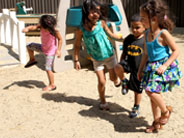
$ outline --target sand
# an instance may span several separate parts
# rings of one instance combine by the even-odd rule
[[[57,90],[49,92],[43,92],[41,88],[42,88],[48,84],[47,76],[43,68],[43,56],[37,54],[36,58],[39,62],[39,64],[30,68],[25,69],[23,65],[15,66],[14,67],[0,68],[0,138],[121,138],[145,138],[184,138],[184,77],[180,80],[181,84],[180,88],[175,88],[174,91],[163,94],[166,104],[172,105],[174,110],[168,124],[158,133],[148,134],[144,132],[145,127],[151,124],[153,120],[150,103],[148,96],[143,91],[140,109],[140,116],[131,120],[128,116],[134,101],[134,96],[132,90],[126,95],[121,95],[121,88],[115,88],[113,84],[109,79],[108,72],[106,75],[107,79],[106,88],[106,98],[110,105],[110,111],[102,111],[98,109],[99,102],[97,88],[97,79],[95,74],[91,68],[84,68],[79,71],[73,69],[65,72],[55,73],[55,83],[57,87]],[[184,35],[175,34],[175,39],[180,51],[180,55],[178,58],[182,72],[184,73]],[[27,38],[27,41],[32,41],[33,37],[31,38]],[[33,39],[38,42],[39,41],[38,37]]]

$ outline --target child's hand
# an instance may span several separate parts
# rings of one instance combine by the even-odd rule
[[[78,70],[82,69],[81,68],[80,63],[79,61],[74,61],[75,65],[75,69]]]
[[[58,50],[57,49],[56,54],[59,59],[61,57],[61,53],[60,50]]]
[[[30,30],[27,28],[25,28],[21,31],[24,33],[28,32]]]
[[[159,75],[163,74],[167,68],[167,66],[163,65],[161,65],[156,71]]]
[[[143,74],[143,72],[139,72],[139,70],[137,74],[137,78],[140,82],[141,81]]]

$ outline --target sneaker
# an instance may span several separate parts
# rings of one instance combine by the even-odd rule
[[[128,84],[128,80],[125,78],[126,79],[122,80],[122,91],[121,91],[123,95],[127,94],[128,93],[128,89],[127,84]]]
[[[135,107],[133,107],[131,112],[130,113],[129,117],[132,118],[134,118],[138,116],[139,114],[139,108]]]

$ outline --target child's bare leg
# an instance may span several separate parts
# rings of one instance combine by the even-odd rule
[[[152,100],[151,99],[150,97],[151,106],[153,115],[153,120],[154,120],[151,126],[146,128],[146,132],[149,133],[153,133],[151,132],[157,131],[162,128],[162,124],[161,126],[160,121],[161,111],[158,105]]]
[[[106,80],[104,70],[99,70],[101,71],[96,71],[96,73],[98,80],[98,90],[100,98],[101,104],[105,104],[106,103],[105,96],[105,86]]]
[[[150,99],[152,111],[153,115],[153,119],[158,121],[161,116],[161,111],[159,107],[160,106],[158,106]]]
[[[164,125],[168,122],[170,115],[172,111],[172,107],[168,106],[167,107],[163,99],[161,94],[159,93],[154,93],[148,92],[149,96],[158,107],[159,105],[159,107],[161,111],[160,123],[163,125]]]
[[[113,67],[113,69],[109,69],[108,72],[109,72],[109,76],[110,80],[114,82],[115,86],[117,86],[121,84],[121,82],[119,81],[114,69]]]
[[[29,62],[34,62],[35,60],[34,55],[34,51],[28,48],[27,49],[29,56],[30,60],[29,58]]]
[[[140,93],[134,92],[134,104],[136,105],[140,105],[141,99],[142,94]]]
[[[115,72],[118,77],[122,80],[124,79],[124,71],[123,67],[119,64],[117,64],[114,69]]]
[[[43,91],[47,91],[48,89],[48,91],[53,90],[57,87],[54,85],[54,73],[52,71],[48,70],[46,71],[47,73],[48,78],[49,82],[49,85],[43,88]]]
[[[156,105],[159,106],[159,107],[162,113],[163,111],[163,113],[168,111],[167,110],[167,109],[164,101],[161,94],[159,93],[146,92],[147,94]]]

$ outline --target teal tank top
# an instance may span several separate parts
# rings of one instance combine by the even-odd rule
[[[80,28],[83,33],[83,40],[85,44],[88,54],[94,59],[98,61],[103,61],[103,60],[108,58],[112,56],[114,53],[113,47],[112,46],[110,42],[107,37],[106,33],[105,32],[101,26],[101,22],[99,21],[98,21],[96,26],[94,30],[90,32],[85,30],[82,26],[81,24]]]
[[[168,57],[169,55],[169,47],[167,46],[163,46],[159,44],[158,39],[158,38],[165,29],[161,30],[160,32],[154,40],[150,42],[147,41],[147,35],[148,31],[146,31],[145,35],[145,39],[147,50],[148,56],[148,60],[152,62],[153,61],[157,61],[163,59],[164,57]]]

